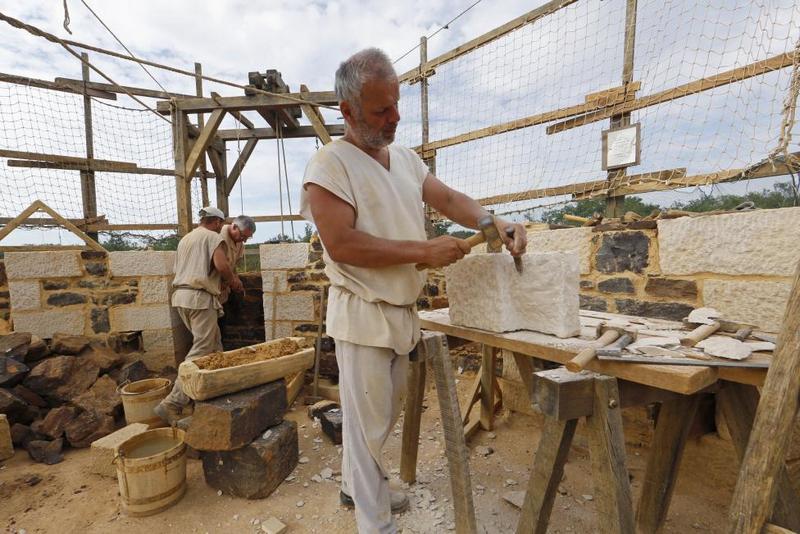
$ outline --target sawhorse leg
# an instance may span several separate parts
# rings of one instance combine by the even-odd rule
[[[421,417],[426,381],[426,365],[425,354],[420,354],[420,350],[415,350],[409,361],[408,388],[405,404],[405,411],[403,427],[400,468],[400,476],[403,481],[410,484],[416,481],[416,470]]]
[[[666,517],[677,477],[678,469],[689,431],[698,407],[700,395],[696,394],[661,403],[658,419],[645,473],[642,492],[636,514],[637,527],[640,532],[655,533],[659,532]]]
[[[587,373],[575,374],[562,368],[534,373],[534,389],[536,406],[547,416],[542,437],[534,458],[534,464],[516,533],[546,532],[554,498],[578,418],[586,416],[587,422],[598,513],[598,531],[604,533],[634,534],[634,526],[630,487],[625,461],[625,452],[618,387],[615,378]]]

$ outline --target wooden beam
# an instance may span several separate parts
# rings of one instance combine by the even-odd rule
[[[243,125],[250,130],[255,129],[255,125],[245,116],[241,113],[237,111],[229,111],[230,114],[235,118]],[[222,96],[212,90],[211,96],[215,101]]]
[[[331,142],[331,137],[325,127],[324,119],[318,109],[312,106],[304,104],[300,106],[303,112],[311,124],[317,136],[323,144],[327,144]],[[305,85],[301,85],[300,90],[301,94],[306,94],[310,92]]]
[[[418,67],[410,70],[399,77],[401,83],[409,80],[423,72],[428,72],[439,65],[443,64],[474,50],[515,30],[553,13],[575,2],[577,0],[551,0],[551,1],[484,34],[445,53],[438,56]]]
[[[176,100],[177,107],[185,113],[210,112],[220,108],[226,111],[239,111],[254,110],[259,108],[270,109],[297,106],[298,102],[294,99],[301,99],[313,104],[332,106],[338,106],[338,101],[333,90],[323,92],[311,92],[306,94],[296,93],[288,93],[284,95],[271,94],[273,95],[259,94],[248,96],[240,96],[212,98],[181,98]],[[158,102],[156,107],[159,113],[166,114],[170,113],[170,102]]]
[[[400,467],[400,478],[410,485],[416,481],[416,473],[421,416],[422,416],[426,377],[427,362],[418,358],[409,362],[409,366],[403,425]]]
[[[226,142],[235,141],[239,140],[244,141],[251,139],[276,139],[277,135],[273,128],[256,128],[252,129],[222,129],[217,131],[217,137]],[[307,138],[318,137],[318,133],[313,126],[300,126],[296,129],[282,131],[282,137],[286,139],[293,138]],[[339,136],[344,135],[344,124],[329,124],[323,126],[330,136]]]
[[[258,141],[255,138],[247,141],[230,172],[226,181],[225,187],[225,191],[228,196],[231,193],[254,149]]]
[[[47,89],[75,94],[86,94],[93,97],[111,100],[117,100],[116,94],[110,92],[97,90],[87,87],[85,91],[81,82],[81,87],[68,86],[55,82],[8,74],[4,73],[0,73],[0,82],[4,82],[33,87]]]
[[[9,159],[6,164],[10,167],[73,170],[82,171],[86,169],[97,172],[110,172],[124,174],[159,175],[160,176],[174,176],[176,172],[172,169],[166,169],[141,167],[129,168],[130,167],[121,168],[113,165],[99,164],[94,160],[87,165],[71,163],[60,163],[39,161],[17,160]],[[206,178],[214,178],[216,173],[206,173]],[[197,172],[194,177],[201,177]],[[128,165],[124,162],[118,162],[123,164]]]
[[[88,219],[66,219],[77,227],[85,231],[91,231],[90,225],[97,224],[108,224],[104,215]],[[49,227],[60,226],[61,223],[51,218],[44,218],[39,217],[35,218],[29,218],[20,223],[19,226],[34,226]],[[16,219],[16,217],[0,217],[0,226],[7,225]]]
[[[68,156],[49,154],[0,149],[0,157],[7,158],[15,158],[27,160],[52,162],[57,163],[72,163],[88,165],[91,163],[96,163],[113,167],[125,169],[137,169],[137,164],[130,162],[122,162],[81,157]]]
[[[81,189],[83,209],[84,218],[97,217],[97,201],[95,177],[95,171],[88,169],[80,170]],[[86,159],[90,161],[94,159],[92,105],[91,98],[88,94],[83,96]],[[84,85],[90,82],[90,71],[88,54],[85,52],[81,53],[82,79]],[[93,233],[90,237],[94,240],[98,239],[97,233]]]
[[[192,228],[191,185],[191,180],[185,177],[190,174],[186,171],[186,165],[189,142],[187,127],[188,119],[185,113],[177,109],[173,109],[171,116],[173,135],[173,148],[175,167],[176,199],[178,222],[178,235],[183,236],[189,233]]]
[[[89,248],[100,251],[106,250],[96,241],[68,220],[63,217],[40,200],[36,200],[27,208],[5,226],[0,232],[0,241],[4,238],[33,214],[38,211],[42,211],[48,214],[55,221],[84,241]]]
[[[90,90],[114,94],[123,94],[128,93],[135,96],[140,96],[167,100],[171,98],[190,97],[195,97],[196,95],[169,92],[129,86],[120,86],[112,84],[96,82],[87,82],[85,85]],[[65,87],[70,88],[75,91],[82,91],[84,84],[82,80],[58,77],[54,79],[56,84]]]
[[[201,191],[201,201],[203,206],[207,206],[210,205],[209,199],[207,177],[207,170],[205,154],[203,154],[200,159],[200,164],[199,168]],[[194,65],[195,71],[195,80],[196,96],[203,97],[202,71],[202,64],[196,61]],[[204,127],[204,114],[198,114],[197,118],[198,122],[198,126],[201,131]]]
[[[729,512],[728,532],[733,534],[758,533],[766,522],[775,501],[778,475],[783,464],[793,429],[798,406],[798,394],[800,390],[800,261],[798,264],[772,362],[767,374],[744,459],[740,469]]]
[[[305,220],[301,215],[293,214],[289,214],[287,215],[277,215],[255,216],[252,217],[255,222],[269,222],[292,221],[301,221]]]
[[[199,165],[201,158],[205,158],[205,153],[213,138],[216,131],[225,115],[225,110],[217,109],[210,116],[207,123],[203,128],[199,136],[195,141],[187,157],[184,167],[185,176],[189,177],[193,176]]]
[[[217,207],[223,211],[227,217],[230,215],[229,206],[229,195],[226,188],[228,180],[227,163],[227,152],[223,152],[217,156],[211,157],[212,165],[217,159],[219,168],[220,176],[216,181],[217,199]],[[210,155],[213,151],[209,151]]]
[[[24,245],[14,246],[12,245],[0,246],[0,252],[6,253],[7,252],[20,252],[43,251],[75,250],[84,250],[86,247],[82,245],[71,245],[45,244],[43,245]]]
[[[614,106],[609,109],[604,109],[593,112],[556,124],[547,127],[547,135],[556,133],[609,118],[614,115],[633,111],[656,105],[687,96],[785,68],[793,65],[794,57],[794,52],[788,52],[770,58],[688,83]]]

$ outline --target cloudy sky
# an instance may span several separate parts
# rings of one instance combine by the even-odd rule
[[[342,59],[365,46],[378,46],[397,59],[475,1],[434,0],[397,2],[335,1],[114,1],[86,0],[111,29],[137,56],[188,70],[198,61],[207,75],[245,84],[248,71],[277,68],[293,90],[302,82],[314,90],[331,90],[335,68]],[[581,102],[586,93],[619,85],[625,0],[580,0],[568,8],[462,59],[439,68],[431,81],[432,141],[477,128]],[[700,2],[640,0],[635,79],[642,81],[644,95],[793,49],[800,36],[800,8],[791,0]],[[685,166],[693,174],[755,163],[776,145],[790,69],[633,114],[643,125],[643,164],[631,173]],[[608,126],[606,121],[548,137],[543,125],[440,151],[437,171],[445,181],[478,197],[601,178],[599,136]],[[0,83],[0,148],[82,156],[84,147],[81,97]],[[95,158],[135,161],[141,166],[171,168],[170,125],[123,96],[117,102],[94,100]],[[114,223],[174,222],[174,188],[170,178],[98,174],[98,210]],[[35,198],[42,198],[67,217],[81,217],[78,172],[10,169],[0,159],[0,217],[12,217]],[[80,78],[80,63],[59,46],[2,23],[0,30],[0,72],[51,80],[56,77]],[[121,48],[79,0],[68,0],[71,36],[65,31],[62,1],[0,1],[0,11],[63,37],[122,52]],[[261,141],[230,198],[231,212],[264,215],[281,212],[278,181],[277,143]],[[543,4],[542,0],[483,0],[428,42],[431,58]],[[284,213],[290,200],[296,213],[302,170],[315,149],[314,140],[286,141],[288,191],[282,184]],[[90,53],[92,61],[120,84],[157,87],[138,65]],[[418,85],[402,90],[403,126],[397,140],[409,145],[419,144]],[[194,79],[151,68],[151,72],[169,91],[194,93]],[[34,231],[12,236],[11,242],[72,241],[64,233]],[[255,240],[266,240],[281,231],[279,224],[261,224]],[[396,64],[401,73],[418,63],[418,50]],[[226,95],[241,94],[237,89],[206,83],[205,88]],[[242,144],[228,143],[228,163],[232,165]],[[236,122],[228,116],[221,127],[236,128]],[[329,121],[338,121],[336,112],[325,112]],[[509,211],[529,206],[505,206]]]

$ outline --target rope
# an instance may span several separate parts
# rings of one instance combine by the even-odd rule
[[[286,163],[285,145],[285,141],[282,135],[282,124],[276,120],[276,125],[278,129],[278,142],[280,145],[282,153],[284,172],[284,179],[286,187],[288,208],[290,216],[293,213],[291,201],[291,190],[289,186],[288,175],[288,171]],[[293,239],[296,239],[296,235],[294,227],[294,220],[290,219],[290,223]]]
[[[280,144],[276,143],[277,154],[278,174],[279,195],[280,207],[280,212],[281,220],[280,218],[281,228],[281,235],[286,236],[284,228],[284,212],[283,205],[282,188],[281,163],[281,159]],[[281,138],[281,129],[276,116],[276,138],[279,139]]]
[[[85,0],[80,0],[84,5],[99,22],[130,55],[131,57],[135,57],[133,53],[130,50],[117,36],[90,6]],[[164,87],[147,69],[141,62],[139,65],[145,72],[164,92],[169,92]]]
[[[64,13],[64,17],[63,26],[66,32],[72,35],[72,31],[69,29],[69,25],[71,22],[68,9],[67,0],[63,0]]]
[[[0,11],[0,19],[14,27],[25,30],[35,36],[42,37],[49,41],[59,44],[72,55],[84,63],[111,84],[119,89],[132,99],[171,125],[171,121],[160,114],[138,98],[133,95],[117,83],[89,61],[84,61],[80,54],[76,52],[63,40],[52,34],[8,16]]]
[[[477,0],[453,18],[426,38],[429,39],[433,37],[443,30],[448,29],[450,25],[456,20],[473,8],[483,0]],[[398,62],[410,54],[410,53],[419,48],[420,44],[418,44],[412,48],[395,60],[393,63],[397,63]]]

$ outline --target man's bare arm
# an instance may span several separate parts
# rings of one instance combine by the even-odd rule
[[[393,240],[380,238],[355,228],[356,213],[351,205],[322,187],[313,183],[306,186],[310,208],[317,228],[328,253],[334,261],[360,267],[378,268],[401,264],[422,263],[435,267],[449,264],[459,259],[470,250],[468,245],[462,240],[446,236],[427,241]]]
[[[477,229],[477,221],[489,214],[479,203],[470,197],[449,187],[429,173],[423,184],[423,200],[449,219],[463,226],[473,229]],[[496,216],[495,221],[499,233],[510,252],[516,256],[524,254],[527,244],[527,237],[524,227],[518,223],[512,223]],[[505,231],[509,228],[513,229],[513,238],[508,237]]]
[[[234,272],[226,256],[225,243],[221,243],[214,251],[212,258],[212,262],[216,270],[220,273],[222,280],[230,286],[233,291],[241,292],[243,288],[242,284],[238,276]]]

